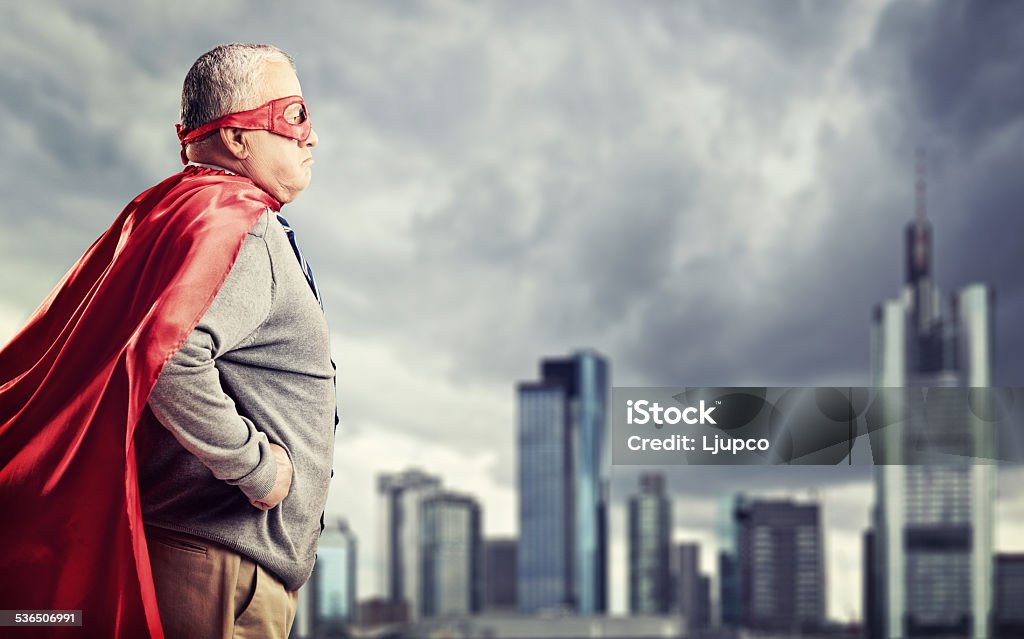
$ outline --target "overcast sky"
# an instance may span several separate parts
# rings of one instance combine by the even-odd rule
[[[936,277],[946,292],[980,280],[996,288],[996,383],[1024,386],[1022,260],[1024,181],[1024,4],[1013,2],[418,2],[38,2],[0,7],[0,273],[0,341],[9,338],[69,266],[134,195],[180,168],[174,132],[182,77],[197,56],[223,41],[262,41],[278,45],[293,55],[320,140],[312,186],[285,210],[318,277],[333,335],[342,413],[328,513],[349,518],[360,538],[360,597],[380,592],[374,474],[415,465],[482,499],[487,534],[513,534],[516,530],[514,383],[536,377],[538,359],[593,347],[610,358],[615,386],[867,385],[870,310],[876,301],[897,296],[902,279],[901,230],[914,211],[914,149],[928,150],[928,213],[934,225]],[[678,539],[703,540],[710,561],[718,498],[755,487],[785,495],[816,485],[824,496],[829,536],[829,615],[846,619],[860,615],[860,536],[872,498],[868,472],[827,469],[758,471],[700,468],[672,475]],[[1003,472],[999,547],[1012,548],[1017,522],[1024,522],[1024,494]],[[624,610],[623,539],[613,538],[613,607]],[[635,469],[615,469],[613,493],[619,500],[635,487]],[[613,531],[622,532],[622,508],[614,507]]]

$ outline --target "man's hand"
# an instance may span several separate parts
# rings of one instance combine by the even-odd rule
[[[271,443],[270,446],[277,461],[277,473],[275,483],[271,491],[265,498],[251,502],[252,505],[262,510],[269,510],[280,504],[289,492],[292,479],[293,469],[286,451],[279,445]]]

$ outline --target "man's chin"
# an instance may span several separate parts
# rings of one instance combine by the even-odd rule
[[[288,191],[282,196],[288,199],[278,199],[282,204],[286,204],[291,202],[298,198],[298,197],[305,189],[309,184],[308,179],[303,186],[294,188]]]

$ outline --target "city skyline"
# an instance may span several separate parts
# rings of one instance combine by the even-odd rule
[[[1024,161],[1024,103],[1015,80],[1024,59],[1018,43],[1024,8],[1017,3],[755,3],[616,3],[483,5],[307,2],[300,8],[267,3],[242,13],[227,5],[111,2],[100,6],[44,0],[0,8],[0,44],[11,62],[0,73],[0,134],[10,142],[1,149],[0,340],[6,340],[129,199],[180,167],[173,127],[182,77],[196,56],[222,41],[270,41],[293,54],[320,140],[311,188],[286,211],[317,274],[333,335],[342,416],[327,518],[347,516],[360,542],[360,599],[376,593],[382,546],[376,538],[375,474],[418,466],[482,500],[487,537],[515,535],[514,381],[533,375],[537,358],[590,346],[609,357],[616,385],[865,385],[869,380],[867,309],[898,287],[902,253],[897,232],[913,209],[913,148],[929,148],[931,206],[941,280],[951,289],[975,280],[990,282],[999,294],[995,380],[1004,386],[1024,384],[1024,304],[1020,167]],[[715,499],[752,485],[782,495],[820,485],[830,574],[860,575],[860,536],[871,499],[870,478],[857,469],[699,469],[673,470],[665,479],[677,501],[673,541],[700,541],[703,566],[714,566]],[[999,478],[997,550],[1024,550],[1024,472]],[[611,584],[624,584],[624,497],[637,483],[633,469],[611,470]],[[860,587],[828,584],[829,614],[841,619],[860,613]],[[626,610],[625,590],[612,590],[611,610]]]

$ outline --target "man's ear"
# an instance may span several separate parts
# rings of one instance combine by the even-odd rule
[[[241,160],[247,159],[249,155],[249,150],[246,137],[247,130],[239,128],[227,127],[218,129],[218,134],[222,143],[227,151],[236,159]]]

